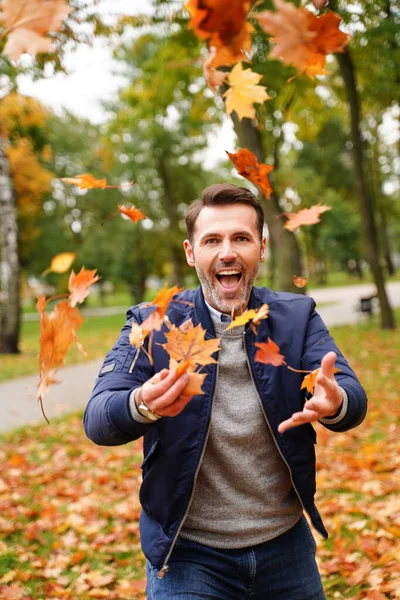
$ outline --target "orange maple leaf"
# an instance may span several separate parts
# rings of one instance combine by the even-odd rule
[[[142,219],[146,218],[145,217],[144,213],[139,209],[133,206],[127,207],[123,205],[118,205],[118,210],[119,208],[120,213],[125,215],[135,223],[136,223]]]
[[[326,55],[332,52],[342,52],[351,37],[337,29],[341,20],[336,13],[328,12],[319,17],[302,7],[296,8],[292,3],[281,0],[275,0],[276,12],[264,11],[254,15],[264,30],[272,36],[275,44],[270,55],[296,67],[299,73],[305,72],[308,76],[313,77],[318,74],[325,74]]]
[[[314,391],[315,384],[317,376],[320,371],[320,368],[317,368],[304,377],[300,389],[302,389],[306,388],[308,392],[312,394]],[[333,369],[333,373],[340,372],[340,369],[334,367]]]
[[[257,186],[262,192],[266,198],[269,198],[272,192],[272,188],[268,177],[269,173],[273,170],[273,166],[268,165],[264,163],[258,163],[257,159],[253,153],[245,148],[241,148],[236,154],[227,152],[229,158],[235,166],[239,174],[246,178]]]
[[[270,364],[274,366],[280,366],[285,363],[285,357],[280,353],[280,349],[277,344],[268,338],[268,343],[260,342],[255,342],[255,345],[258,349],[255,356],[255,360],[264,364]]]
[[[83,266],[78,274],[77,274],[72,270],[70,275],[68,287],[70,294],[69,299],[72,306],[83,302],[90,292],[88,288],[102,277],[95,275],[97,270],[98,269],[90,270],[86,270]]]
[[[84,321],[78,309],[70,305],[69,301],[62,301],[57,303],[51,313],[46,314],[44,297],[42,295],[38,300],[36,307],[40,313],[40,352],[39,356],[40,372],[39,388],[38,397],[44,414],[42,402],[42,398],[47,391],[49,385],[56,382],[55,377],[55,369],[63,364],[65,355],[72,343],[77,343],[79,350],[85,355],[82,347],[77,340],[77,332]]]
[[[250,33],[253,29],[252,25],[247,22],[247,14],[251,4],[251,0],[190,0],[185,8],[189,11],[191,18],[189,26],[201,40],[208,39],[210,54],[205,64],[206,77],[210,69],[215,69],[220,66],[230,66],[244,58],[246,53],[250,55],[252,46]]]
[[[159,317],[164,317],[167,309],[172,299],[175,295],[184,289],[176,286],[169,288],[165,285],[158,293],[151,303],[157,307],[155,311]]]
[[[227,115],[235,111],[239,119],[246,118],[254,119],[256,114],[254,104],[263,102],[270,98],[264,86],[258,85],[263,76],[256,73],[249,69],[243,69],[242,62],[238,62],[229,74],[227,78],[230,87],[223,95],[226,99],[225,104]]]
[[[183,324],[183,328],[179,328],[173,325],[168,333],[166,333],[167,343],[161,344],[172,358],[178,361],[185,361],[189,359],[194,369],[197,364],[201,365],[214,364],[217,362],[211,355],[219,350],[220,340],[216,338],[208,340],[204,339],[206,331],[202,328],[201,323],[194,327],[192,320],[188,320]]]
[[[293,275],[292,280],[295,286],[299,288],[303,288],[308,283],[308,279],[300,276]]]
[[[284,213],[288,220],[285,224],[284,227],[290,231],[293,231],[299,227],[303,225],[311,225],[320,222],[320,215],[325,212],[332,209],[330,207],[325,205],[321,205],[320,203],[309,208],[302,209],[296,213]]]
[[[62,181],[69,184],[76,185],[82,190],[87,189],[93,189],[97,188],[104,189],[119,188],[123,186],[119,185],[108,185],[105,178],[99,180],[93,177],[93,175],[87,173],[71,178],[68,177],[64,178],[58,178]],[[133,185],[133,181],[124,184],[124,187]]]
[[[73,9],[67,5],[67,0],[26,0],[22,1],[14,0],[1,0],[1,21],[4,28],[0,40],[7,36],[7,42],[2,52],[14,60],[18,60],[21,54],[25,52],[34,55],[49,52],[52,46],[52,40],[46,34],[59,30],[63,21]]]

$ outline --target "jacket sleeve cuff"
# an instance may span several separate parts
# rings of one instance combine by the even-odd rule
[[[331,417],[326,417],[319,419],[319,422],[325,425],[334,425],[338,423],[343,420],[347,412],[348,406],[348,396],[346,392],[343,388],[339,386],[340,391],[342,396],[342,404],[339,410],[336,414]]]
[[[139,413],[135,401],[135,395],[136,391],[140,388],[135,388],[135,389],[131,391],[129,398],[129,407],[131,414],[132,417],[134,421],[144,424],[152,424],[153,422],[151,420]]]

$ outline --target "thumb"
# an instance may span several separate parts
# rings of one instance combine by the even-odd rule
[[[328,352],[323,358],[321,362],[321,373],[326,376],[330,378],[334,377],[334,365],[336,361],[337,357],[336,353],[332,351],[333,352]]]

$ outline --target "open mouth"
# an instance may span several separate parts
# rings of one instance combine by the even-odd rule
[[[242,273],[236,269],[230,269],[228,270],[224,270],[217,273],[216,277],[222,288],[227,291],[232,291],[236,289],[242,277]]]

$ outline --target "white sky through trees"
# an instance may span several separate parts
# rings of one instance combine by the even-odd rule
[[[80,45],[73,51],[67,51],[64,62],[69,75],[60,73],[34,82],[31,77],[25,75],[18,78],[19,88],[20,93],[36,97],[44,104],[58,112],[64,108],[79,116],[89,118],[94,124],[107,121],[107,115],[102,105],[102,101],[109,101],[116,97],[117,90],[123,86],[126,81],[121,70],[121,66],[112,57],[112,50],[106,40],[96,39],[92,47]],[[234,151],[234,135],[230,119],[226,119],[224,126],[210,137],[209,149],[206,154],[205,161],[205,166],[210,167],[218,161],[226,159],[225,150]],[[106,17],[112,19],[113,15],[134,15],[152,12],[151,2],[147,0],[101,0],[95,11]],[[26,55],[21,58],[22,64],[30,62],[31,58]]]

